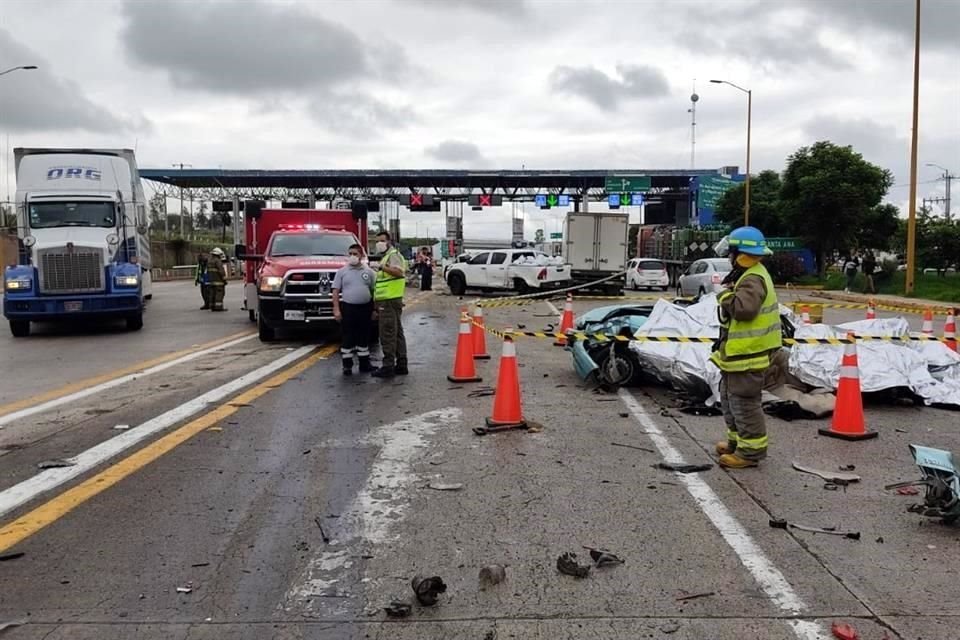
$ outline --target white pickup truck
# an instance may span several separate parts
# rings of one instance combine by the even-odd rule
[[[463,295],[469,289],[478,289],[482,291],[516,291],[523,294],[541,290],[549,290],[561,288],[571,283],[570,267],[559,259],[551,258],[544,253],[530,249],[503,249],[478,252],[469,261],[455,263],[448,268],[446,275],[446,281],[453,295]]]

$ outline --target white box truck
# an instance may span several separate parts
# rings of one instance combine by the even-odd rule
[[[19,251],[17,264],[4,269],[3,311],[14,337],[24,337],[30,334],[31,322],[69,320],[81,317],[123,318],[129,330],[142,329],[144,305],[152,294],[150,248],[145,198],[133,150],[126,149],[62,149],[16,148],[15,153],[16,199]]]
[[[618,295],[624,290],[627,259],[627,246],[629,231],[629,214],[611,213],[572,212],[567,215],[565,222],[565,233],[564,254],[565,262],[571,266],[574,284],[580,285],[616,276],[591,288],[600,289],[609,294]]]

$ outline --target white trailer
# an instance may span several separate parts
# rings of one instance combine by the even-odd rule
[[[625,274],[628,257],[627,246],[629,231],[629,215],[618,213],[571,212],[566,216],[565,225],[564,259],[571,267],[574,284],[584,284],[616,276],[595,286],[608,293],[617,294],[621,293],[625,285]]]

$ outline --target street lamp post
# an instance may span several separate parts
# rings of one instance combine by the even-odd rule
[[[911,140],[908,214],[907,235],[907,269],[905,275],[905,294],[910,295],[914,292],[916,251],[916,217],[918,132],[919,90],[920,55],[920,0],[916,0],[915,7],[915,43],[913,77],[913,102]]]
[[[744,226],[749,225],[750,201],[750,190],[751,172],[750,168],[751,152],[751,132],[752,110],[752,90],[746,89],[728,81],[715,79],[709,81],[716,84],[726,84],[747,94],[748,101],[747,124],[746,163],[745,194],[744,217]]]
[[[15,66],[0,72],[0,76],[2,76],[15,71],[22,70],[35,70],[39,68],[35,65],[23,65],[19,66]]]

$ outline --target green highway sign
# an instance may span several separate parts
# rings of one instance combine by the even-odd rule
[[[804,248],[804,244],[800,238],[790,237],[773,237],[771,238],[766,238],[766,244],[771,250],[780,251],[785,251],[798,250]]]
[[[547,205],[551,207],[556,207],[558,204],[558,196],[555,194],[547,194]]]
[[[607,193],[632,192],[642,192],[649,191],[651,187],[651,180],[650,176],[611,176],[607,175],[605,179],[605,189]]]
[[[562,239],[562,232],[551,232],[550,235],[550,239],[555,239],[557,240]]]
[[[698,199],[697,204],[699,209],[707,209],[714,210],[723,194],[737,183],[723,176],[702,176],[698,178]]]

